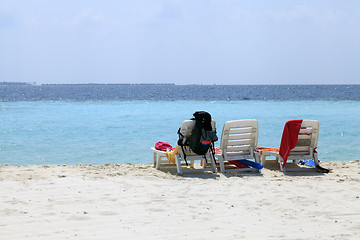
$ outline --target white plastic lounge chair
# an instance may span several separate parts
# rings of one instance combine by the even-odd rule
[[[191,151],[190,147],[184,146],[183,148],[180,146],[177,146],[179,152],[180,153],[176,155],[175,160],[176,165],[178,174],[181,175],[188,172],[199,172],[210,171],[215,172],[217,171],[216,167],[215,160],[212,154],[211,155],[209,150],[206,156],[206,162],[203,155],[198,155]],[[182,124],[180,129],[180,133],[184,136],[190,136],[195,125],[195,120],[185,120]],[[195,161],[200,160],[200,168],[195,168]],[[214,120],[211,121],[212,129],[215,130],[216,128],[216,124]],[[189,166],[186,166],[185,161],[185,156],[186,154],[186,162],[190,162]],[[183,149],[184,148],[185,153],[183,152]]]
[[[300,131],[299,129],[298,139],[294,148],[290,150],[289,154],[286,161],[282,157],[279,152],[264,151],[262,154],[261,161],[262,164],[265,164],[266,158],[270,156],[274,156],[280,165],[280,169],[284,172],[289,171],[300,171],[309,170],[309,168],[301,167],[297,165],[299,160],[313,160],[315,164],[315,167],[322,168],[319,166],[318,155],[316,149],[318,141],[319,131],[319,122],[315,120],[303,120],[301,124]],[[285,165],[290,161],[296,164],[295,168],[289,168]],[[298,121],[297,119],[292,121]],[[311,167],[310,170],[314,170]],[[284,129],[286,129],[286,124]],[[284,136],[284,130],[283,135]]]
[[[175,161],[174,163],[170,163],[165,154],[165,151],[163,151],[155,149],[155,147],[151,147],[151,149],[153,152],[153,163],[155,168],[159,170],[164,167],[168,167],[175,166]]]
[[[246,159],[254,159],[254,163],[259,163],[259,153],[255,151],[257,146],[258,136],[258,120],[236,120],[226,122],[223,129],[220,144],[221,154],[216,154],[217,159],[219,160],[221,172],[225,173],[230,172],[258,171],[258,169],[250,167],[242,168],[234,168],[233,164],[229,163],[229,161],[234,161]]]

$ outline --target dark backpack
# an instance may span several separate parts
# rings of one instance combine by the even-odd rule
[[[211,124],[211,115],[208,113],[204,111],[198,111],[193,114],[195,119],[195,125],[192,131],[191,137],[189,143],[191,150],[195,153],[199,155],[203,155],[207,153],[210,147],[212,147],[213,142],[217,141],[218,139],[215,131],[213,131]]]
[[[184,152],[183,146],[189,146],[193,152],[199,155],[204,155],[205,160],[206,159],[205,155],[208,151],[210,149],[214,159],[214,142],[218,140],[215,129],[214,132],[211,125],[212,118],[210,114],[204,111],[198,111],[193,114],[194,118],[190,120],[195,120],[195,124],[191,135],[185,138],[180,132],[180,128],[178,132],[179,136],[178,146],[179,145],[182,147],[184,154],[186,164],[187,164],[185,150]]]

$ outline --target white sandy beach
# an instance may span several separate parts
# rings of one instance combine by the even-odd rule
[[[186,239],[360,239],[360,160],[347,162],[322,162],[321,166],[333,169],[330,174],[308,173],[285,175],[276,169],[263,169],[261,174],[189,174],[182,176],[157,170],[150,165],[90,165],[10,166],[4,165],[0,166],[0,239]]]

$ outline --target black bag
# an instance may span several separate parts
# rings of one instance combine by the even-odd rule
[[[191,136],[186,137],[181,134],[179,128],[178,132],[179,136],[178,144],[182,147],[185,159],[186,164],[187,166],[186,155],[183,146],[189,146],[193,152],[199,155],[204,155],[205,161],[206,159],[205,155],[208,151],[210,149],[215,161],[214,152],[214,142],[218,140],[218,138],[215,131],[212,130],[211,121],[211,115],[204,111],[198,111],[193,114],[194,118],[190,119],[195,121],[195,125],[192,131]]]
[[[199,155],[203,155],[207,153],[210,147],[212,147],[213,142],[217,141],[218,139],[215,131],[212,130],[211,121],[211,115],[208,113],[204,111],[198,111],[193,114],[195,119],[195,125],[192,131],[192,134],[190,139],[189,144],[190,147],[193,152]]]

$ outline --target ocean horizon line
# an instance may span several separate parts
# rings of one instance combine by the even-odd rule
[[[43,86],[54,85],[54,86],[63,85],[63,86],[70,85],[78,86],[85,85],[117,85],[122,86],[120,85],[131,86],[138,85],[142,86],[151,85],[159,86],[163,85],[178,86],[349,86],[360,85],[360,83],[329,83],[323,84],[319,83],[301,84],[287,84],[289,83],[283,84],[202,84],[192,83],[187,84],[165,83],[91,83],[93,82],[85,83],[47,83],[25,82],[14,82],[2,81],[4,82],[0,82],[0,85],[15,85],[38,86]]]

